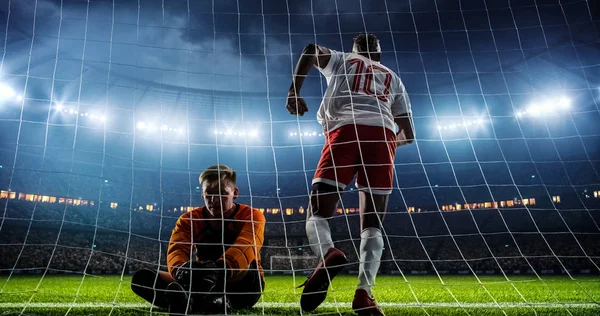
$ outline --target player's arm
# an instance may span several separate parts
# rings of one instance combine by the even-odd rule
[[[412,117],[410,100],[403,84],[400,81],[399,86],[399,90],[400,94],[396,96],[397,97],[392,105],[392,112],[394,116],[394,121],[398,127],[397,137],[397,146],[400,146],[413,143],[415,139],[414,128],[414,123]]]
[[[173,229],[168,248],[167,255],[167,260],[168,270],[174,278],[177,269],[187,263],[191,259],[192,243],[192,237],[190,213],[189,212],[182,215],[177,221],[175,228]]]
[[[244,223],[240,232],[237,238],[232,246],[228,248],[220,260],[224,260],[228,268],[227,279],[236,279],[243,276],[244,272],[248,269],[251,263],[256,260],[264,241],[265,218],[263,214],[257,210],[249,208],[249,212],[240,218]]]
[[[413,122],[411,113],[407,113],[405,114],[394,118],[395,123],[398,127],[397,138],[398,143],[396,144],[399,146],[413,143],[415,137],[414,133]]]
[[[292,83],[289,89],[289,92],[299,95],[301,88],[306,77],[311,68],[315,66],[322,69],[326,67],[331,57],[331,53],[329,49],[325,47],[313,44],[309,44],[304,49],[298,61],[294,71]]]
[[[198,226],[192,226],[192,213],[196,210],[186,213],[179,218],[173,231],[171,236],[167,253],[167,258],[168,270],[175,280],[186,289],[201,293],[208,293],[212,291],[223,274],[223,270],[218,267],[215,263],[210,261],[202,262],[198,262],[195,257],[191,257],[193,243],[194,229],[201,230],[201,224],[198,220],[193,224]]]
[[[309,44],[304,49],[298,61],[293,74],[292,82],[289,89],[286,107],[291,114],[296,115],[302,115],[309,110],[308,109],[305,100],[299,95],[304,81],[308,73],[313,66],[315,66],[322,69],[326,67],[331,57],[331,51],[325,47],[313,44]]]

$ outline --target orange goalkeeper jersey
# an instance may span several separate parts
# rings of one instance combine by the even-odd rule
[[[219,219],[208,219],[206,207],[197,208],[180,216],[172,233],[167,254],[168,271],[172,274],[174,269],[190,261],[195,250],[198,260],[209,260],[216,261],[220,259],[225,261],[227,265],[232,271],[230,277],[235,279],[248,269],[252,261],[256,261],[260,273],[264,277],[260,259],[260,250],[264,241],[265,216],[259,211],[243,204],[236,204],[236,209],[233,218],[225,219],[224,232],[219,228],[215,230],[214,226],[222,227]],[[218,225],[214,222],[211,228],[210,221],[218,221]]]

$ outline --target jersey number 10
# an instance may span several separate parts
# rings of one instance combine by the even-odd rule
[[[386,69],[377,65],[370,65],[365,68],[365,63],[362,59],[355,58],[348,61],[350,65],[356,65],[353,82],[351,88],[352,92],[357,93],[363,93],[368,95],[375,96],[382,102],[388,102],[389,93],[392,76],[390,72]],[[385,75],[384,86],[383,91],[379,91],[375,86],[375,93],[372,89],[374,72],[377,71]],[[363,83],[361,88],[361,82]]]

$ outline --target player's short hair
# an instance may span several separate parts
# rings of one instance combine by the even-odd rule
[[[199,178],[199,181],[202,186],[206,180],[210,183],[215,183],[221,181],[229,181],[235,188],[236,182],[236,173],[234,169],[226,165],[222,164],[218,164],[209,167],[202,172]]]
[[[375,35],[371,34],[360,33],[354,38],[353,53],[377,53],[381,52],[380,44],[379,41]]]

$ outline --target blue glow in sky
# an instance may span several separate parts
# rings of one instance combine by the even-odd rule
[[[0,187],[26,191],[51,191],[55,194],[97,195],[107,177],[119,189],[106,189],[116,200],[129,200],[133,189],[135,199],[149,199],[152,195],[171,200],[188,200],[199,171],[215,162],[228,163],[248,177],[241,189],[277,200],[276,181],[282,182],[279,197],[305,196],[322,144],[322,137],[301,137],[293,133],[320,133],[315,117],[326,83],[314,69],[302,90],[310,109],[303,118],[291,117],[285,109],[285,99],[295,61],[306,44],[313,43],[349,52],[355,34],[366,31],[378,35],[383,51],[382,62],[400,75],[411,98],[418,138],[417,145],[399,149],[397,157],[397,188],[405,190],[406,204],[431,203],[433,194],[444,200],[485,200],[491,196],[514,196],[519,189],[534,195],[548,195],[547,189],[572,191],[599,184],[600,138],[600,49],[598,6],[588,1],[387,1],[383,0],[315,1],[235,1],[135,0],[96,1],[0,0],[1,41],[4,51],[1,62],[0,143]]]

